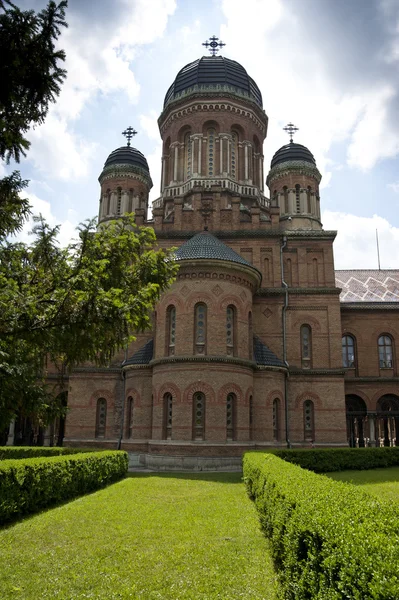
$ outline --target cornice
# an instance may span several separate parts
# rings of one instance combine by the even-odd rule
[[[138,179],[147,185],[148,185],[150,189],[153,187],[153,183],[149,173],[144,169],[138,166],[121,163],[122,164],[113,164],[104,168],[98,179],[101,185],[105,181],[111,179],[117,178],[122,176],[127,177]]]
[[[267,176],[266,180],[267,186],[270,182],[293,173],[300,175],[310,176],[315,178],[319,184],[322,178],[322,177],[317,167],[306,161],[296,160],[292,160],[290,161],[286,161],[277,165],[270,170]]]
[[[386,311],[389,310],[399,310],[399,302],[347,302],[343,301],[340,304],[341,311],[366,310],[373,310],[371,311],[382,310]]]
[[[342,289],[333,287],[315,288],[301,287],[303,288],[287,288],[288,294],[291,295],[340,295]],[[286,289],[281,287],[277,288],[260,288],[254,295],[262,297],[269,296],[283,295],[286,293]]]
[[[240,366],[254,370],[257,368],[256,362],[235,357],[221,356],[204,356],[193,355],[189,356],[171,356],[158,359],[154,359],[150,362],[150,366],[153,367],[160,365],[193,363],[212,364],[227,364]]]
[[[110,374],[108,373],[120,374],[121,372],[121,367],[117,367],[115,366],[113,367],[78,367],[74,368],[72,372],[71,371],[70,376],[72,376],[78,373],[93,373],[106,374],[104,373]]]
[[[163,110],[158,120],[161,136],[174,120],[187,117],[199,111],[207,112],[210,110],[215,110],[229,114],[235,115],[239,114],[252,120],[265,136],[267,131],[268,118],[264,110],[260,107],[249,97],[232,91],[223,91],[224,86],[215,86],[215,90],[208,89],[200,91],[199,86],[195,86],[189,90],[185,90],[179,97],[171,101]],[[250,108],[237,104],[237,99],[247,102],[250,106]]]
[[[387,377],[380,377],[377,376],[373,377],[345,377],[345,383],[376,383],[380,384],[389,383],[399,383],[399,376]]]
[[[311,240],[327,239],[334,240],[337,233],[336,231],[314,230],[267,230],[260,229],[256,230],[239,230],[233,231],[219,230],[209,230],[212,234],[220,239],[257,238],[281,238],[284,236],[290,239],[299,239],[303,238]],[[191,238],[199,232],[198,230],[184,231],[160,231],[155,229],[157,239],[168,239],[185,240]]]
[[[181,266],[177,278],[180,279],[192,278],[203,279],[214,279],[210,270],[207,278],[206,273],[202,273],[202,277],[199,277],[198,268],[205,267],[209,267],[213,270],[226,270],[228,271],[235,270],[245,274],[250,280],[240,278],[238,281],[236,277],[234,280],[231,276],[226,277],[223,273],[218,275],[217,279],[227,279],[233,283],[243,284],[252,289],[261,282],[262,275],[255,267],[248,265],[248,266],[234,261],[213,259],[197,258],[193,259],[179,260],[178,262]],[[195,272],[189,272],[194,268]]]
[[[295,367],[289,367],[289,376],[295,375],[302,376],[323,376],[344,377],[345,373],[345,369],[331,369],[327,368],[323,369],[302,369]]]

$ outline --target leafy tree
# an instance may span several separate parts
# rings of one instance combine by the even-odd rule
[[[153,229],[136,227],[133,215],[128,215],[97,231],[95,219],[80,226],[76,241],[62,249],[57,242],[59,227],[51,227],[40,217],[35,218],[32,243],[26,244],[10,241],[10,235],[19,231],[31,213],[28,201],[20,196],[27,184],[17,172],[0,180],[0,433],[16,414],[32,417],[41,424],[49,423],[62,409],[62,405],[54,400],[54,391],[46,385],[47,361],[56,366],[60,377],[82,362],[90,361],[99,365],[107,365],[114,354],[133,339],[132,332],[149,327],[151,312],[161,293],[173,280],[177,267],[169,252],[154,251],[155,236]],[[55,42],[65,21],[66,0],[57,5],[52,1],[38,15],[31,11],[21,11],[8,0],[0,0],[0,91],[0,158],[18,160],[30,146],[24,135],[31,125],[43,122],[51,102],[55,101],[66,72],[57,64],[65,58],[63,51],[55,51]]]

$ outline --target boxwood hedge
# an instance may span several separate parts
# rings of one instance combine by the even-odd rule
[[[317,599],[322,600],[390,600],[399,599],[399,509],[349,484],[334,481],[284,461],[270,453],[251,452],[244,455],[244,478],[250,495],[255,501],[263,530],[271,542],[271,550],[281,582],[283,597],[287,600]]]
[[[294,449],[280,449],[273,451],[275,455],[287,461],[318,473],[346,470],[358,470],[389,467],[399,465],[399,447],[365,448],[347,448]]]
[[[0,446],[0,460],[46,457],[47,456],[54,456],[74,454],[85,452],[91,452],[93,449],[79,448],[57,447],[40,447],[36,446],[32,447],[26,446]]]
[[[23,515],[34,512],[56,503],[90,492],[125,476],[128,466],[128,457],[126,452],[120,451],[104,451],[46,458],[37,458],[6,460],[0,462],[0,525]]]

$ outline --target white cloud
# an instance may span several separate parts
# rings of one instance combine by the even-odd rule
[[[399,195],[399,181],[397,182],[387,184],[387,187],[393,191],[394,193],[398,193]]]
[[[361,217],[351,214],[328,211],[324,211],[322,215],[323,228],[327,230],[339,230],[334,245],[335,268],[340,269],[363,269],[378,268],[376,237],[376,230],[378,230],[381,268],[397,268],[399,263],[399,228],[391,225],[386,219],[376,215],[372,217]]]
[[[99,94],[125,94],[131,103],[137,103],[140,88],[130,64],[135,57],[137,48],[142,45],[152,43],[163,34],[169,17],[176,9],[176,0],[137,0],[133,3],[129,0],[120,0],[110,19],[103,18],[96,22],[89,23],[83,19],[80,13],[71,11],[68,16],[69,28],[63,32],[58,44],[65,49],[67,58],[65,66],[68,74],[56,103],[51,108],[45,124],[30,132],[29,138],[32,142],[29,158],[39,168],[56,178],[82,177],[87,174],[89,162],[92,157],[93,144],[74,132],[71,122],[80,116],[84,107]]]
[[[40,198],[35,194],[23,192],[23,197],[28,199],[31,206],[32,214],[34,216],[41,214],[50,226],[60,225],[60,229],[58,237],[59,242],[62,247],[67,245],[72,239],[76,238],[76,228],[78,224],[76,212],[72,209],[68,210],[67,218],[61,222],[53,215],[50,203]],[[27,243],[32,243],[32,236],[30,233],[34,224],[33,218],[30,218],[25,224],[21,232],[15,236],[17,240]]]

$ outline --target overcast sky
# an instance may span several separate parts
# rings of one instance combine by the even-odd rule
[[[161,143],[157,123],[166,91],[182,66],[205,54],[201,43],[214,34],[227,43],[222,54],[240,62],[259,85],[269,122],[269,131],[264,147],[266,174],[273,153],[289,140],[281,128],[291,120],[300,128],[295,140],[309,147],[323,176],[321,195],[323,228],[339,230],[334,250],[336,268],[377,268],[375,229],[379,231],[382,268],[399,268],[399,0],[69,0],[67,16],[70,28],[62,33],[60,46],[66,50],[68,77],[56,105],[51,108],[45,124],[30,132],[31,149],[19,167],[24,178],[30,179],[29,196],[35,211],[44,214],[50,222],[62,224],[62,242],[68,241],[78,223],[97,214],[99,195],[98,177],[109,153],[126,142],[120,133],[130,124],[139,132],[132,143],[147,156],[154,185],[150,198],[159,197]],[[38,9],[46,3],[38,0],[15,0],[20,7]]]

